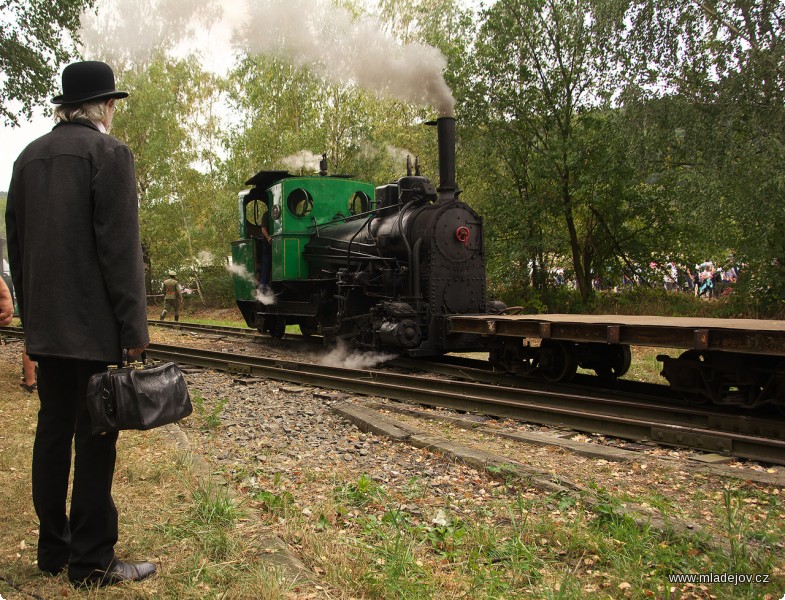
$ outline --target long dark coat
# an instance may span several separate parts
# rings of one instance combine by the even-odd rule
[[[6,219],[9,262],[26,337],[27,351],[34,358],[45,356],[111,362],[120,361],[122,347],[137,347],[149,343],[143,263],[139,231],[138,207],[133,156],[129,148],[117,139],[100,131],[89,120],[58,123],[51,132],[32,142],[21,154],[15,163],[7,200]]]

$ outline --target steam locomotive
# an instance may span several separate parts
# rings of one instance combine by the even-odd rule
[[[409,162],[406,177],[379,187],[342,176],[327,176],[325,159],[318,176],[296,176],[284,171],[261,171],[245,183],[253,187],[239,194],[240,238],[232,244],[235,298],[248,326],[281,338],[288,324],[298,324],[305,335],[320,333],[328,343],[346,339],[353,347],[419,356],[461,351],[487,351],[494,368],[523,375],[536,374],[552,382],[571,380],[578,367],[594,370],[601,378],[614,382],[630,369],[631,345],[687,349],[677,358],[661,354],[662,373],[674,389],[691,402],[709,402],[753,408],[770,403],[785,408],[785,321],[608,315],[503,315],[505,305],[487,299],[483,219],[462,200],[455,179],[455,120],[444,116],[435,122],[438,134],[440,183],[438,189]],[[263,269],[266,237],[272,239],[271,294],[258,291],[256,273]]]
[[[248,326],[281,338],[287,324],[298,324],[305,335],[320,333],[327,341],[345,340],[360,348],[391,351],[415,356],[482,349],[484,345],[479,334],[451,333],[447,317],[452,314],[499,313],[505,306],[487,300],[482,218],[459,198],[460,191],[455,182],[455,120],[451,117],[440,117],[434,124],[438,133],[440,185],[438,189],[407,160],[407,174],[395,182],[374,188],[372,184],[341,176],[327,176],[324,157],[319,176],[296,176],[284,171],[261,171],[245,183],[252,188],[239,193],[240,239],[232,243],[235,297]],[[259,292],[254,274],[260,272],[266,249],[261,234],[263,223],[271,236],[272,258],[271,294]]]

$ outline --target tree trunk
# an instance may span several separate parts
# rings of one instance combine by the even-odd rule
[[[576,284],[582,300],[584,303],[588,300],[592,293],[591,274],[587,264],[582,261],[582,250],[579,242],[572,209],[572,201],[569,186],[569,170],[566,164],[566,155],[564,158],[564,167],[562,179],[562,199],[564,210],[564,215],[569,234],[573,268],[575,273]]]

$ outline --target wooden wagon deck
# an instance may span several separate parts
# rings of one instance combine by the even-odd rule
[[[533,315],[465,315],[449,317],[450,331],[454,333],[470,333],[492,336],[548,339],[579,342],[601,342],[605,343],[704,350],[715,350],[785,356],[785,321],[771,320],[612,315],[537,314]]]

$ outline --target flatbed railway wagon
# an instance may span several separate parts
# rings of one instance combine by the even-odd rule
[[[549,381],[568,381],[579,367],[593,370],[602,377],[612,380],[623,376],[630,367],[631,357],[630,346],[641,346],[682,349],[677,358],[664,354],[656,356],[663,363],[662,374],[684,398],[697,403],[708,402],[752,408],[771,403],[785,413],[785,321],[767,320],[609,315],[534,315],[455,315],[449,319],[451,333],[478,334],[485,337],[495,367],[523,374],[539,374]]]

